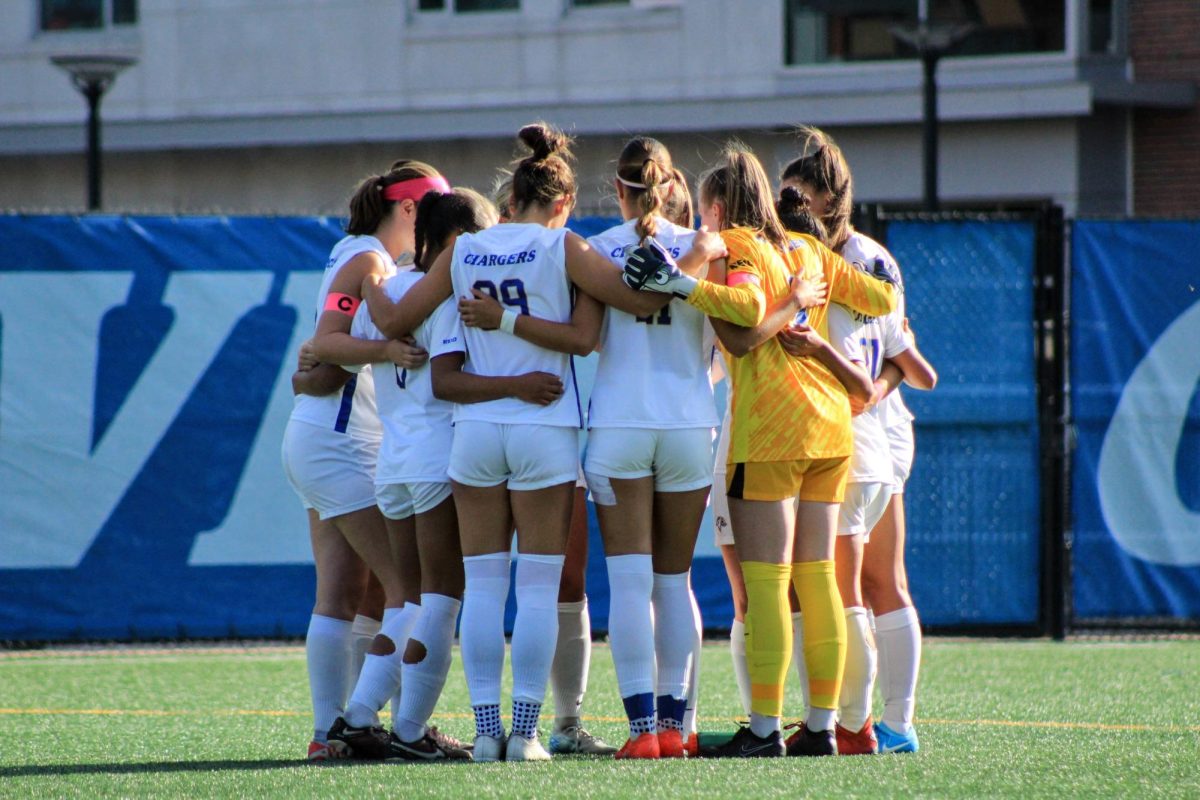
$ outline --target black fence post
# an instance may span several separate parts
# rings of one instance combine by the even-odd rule
[[[1043,634],[1064,640],[1070,624],[1071,608],[1071,551],[1069,509],[1070,496],[1069,395],[1069,328],[1070,314],[1068,270],[1065,249],[1065,225],[1062,208],[1048,204],[1037,214],[1034,292],[1036,367],[1039,418],[1039,442],[1041,546],[1040,621]]]

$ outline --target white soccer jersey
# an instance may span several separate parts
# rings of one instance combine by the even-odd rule
[[[380,437],[381,430],[376,408],[373,378],[371,369],[364,369],[349,380],[339,392],[324,396],[296,395],[291,418],[359,436]],[[395,272],[394,261],[382,243],[372,235],[346,236],[336,244],[332,250],[317,297],[314,327],[321,314],[327,294],[339,270],[354,257],[366,252],[376,252],[383,260],[390,274]]]
[[[589,428],[648,428],[663,429],[713,427],[719,424],[709,374],[714,338],[713,331],[702,311],[674,298],[659,312],[642,318],[608,306],[605,313],[595,384],[589,405],[588,422]],[[640,244],[634,219],[589,238],[589,243],[620,269],[624,265],[627,254]],[[675,258],[690,250],[695,232],[658,218],[656,238]]]
[[[565,269],[564,229],[551,229],[536,224],[510,223],[457,237],[451,264],[454,297],[472,297],[471,288],[477,288],[517,312],[556,322],[569,322],[572,311],[572,288]],[[485,376],[514,376],[538,370],[558,376],[564,385],[564,395],[545,407],[510,398],[456,406],[454,422],[473,420],[507,424],[534,424],[580,428],[582,418],[571,355],[545,349],[504,331],[462,327],[467,356],[465,371]]]
[[[883,360],[906,350],[908,345],[889,322],[889,317],[867,317],[837,304],[830,304],[827,318],[830,341],[847,359],[864,364],[873,381],[882,371]],[[891,483],[893,479],[892,460],[886,430],[874,408],[852,418],[854,448],[848,481],[852,483],[884,482]]]
[[[383,433],[375,474],[375,484],[433,482],[445,482],[453,433],[452,424],[453,404],[433,397],[430,362],[413,369],[402,369],[389,361],[372,365],[378,380],[375,385],[376,400]],[[428,351],[430,360],[439,355],[463,350],[456,302],[451,298],[446,301],[411,334],[417,343]],[[383,289],[391,300],[398,301],[424,275],[414,272],[403,272],[388,278]],[[357,338],[383,340],[387,338],[373,323],[364,303],[356,314],[351,333]]]
[[[856,231],[852,233],[840,253],[847,262],[866,268],[873,264],[876,259],[883,259],[888,263],[897,276],[901,274],[897,263],[888,250],[876,241]],[[904,402],[901,393],[898,389],[890,394],[877,409],[877,415],[885,429],[897,426],[909,425],[914,418]],[[889,316],[898,330],[902,331],[905,314],[905,298],[903,282],[901,281],[895,310]]]

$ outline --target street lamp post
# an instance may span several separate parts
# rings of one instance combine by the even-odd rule
[[[101,160],[100,103],[104,94],[111,86],[120,72],[136,63],[136,58],[125,55],[102,54],[98,55],[60,55],[51,57],[51,62],[69,73],[73,84],[84,96],[88,104],[87,143],[87,207],[90,212],[101,208]]]
[[[936,74],[938,61],[950,52],[976,28],[970,24],[931,24],[928,19],[927,2],[922,0],[919,7],[917,26],[891,26],[890,31],[893,36],[916,50],[921,60],[923,69],[923,207],[926,212],[938,211],[938,111]]]

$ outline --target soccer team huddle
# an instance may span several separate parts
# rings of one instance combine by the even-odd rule
[[[316,334],[301,348],[293,411],[283,441],[284,470],[308,512],[318,588],[305,646],[315,725],[309,759],[532,761],[567,752],[624,758],[809,756],[917,751],[913,716],[921,632],[905,581],[903,488],[913,457],[912,417],[895,389],[901,381],[929,390],[937,381],[906,323],[899,268],[885,248],[849,226],[853,182],[843,154],[826,134],[809,128],[800,155],[783,170],[778,198],[755,155],[734,144],[697,181],[695,197],[661,141],[638,135],[619,152],[613,186],[624,223],[585,240],[565,227],[578,193],[567,136],[540,122],[517,134],[530,154],[514,163],[491,201],[471,189],[455,188],[430,164],[405,160],[362,182],[351,199],[347,236],[334,246],[318,293]],[[703,625],[689,579],[693,553],[709,501],[735,604],[730,646],[747,723],[727,737],[697,734],[698,663]],[[585,585],[588,495],[596,506],[610,586],[609,641],[630,734],[620,749],[601,741],[581,724],[592,644]],[[449,672],[456,629],[475,725],[469,745],[429,725]],[[572,358],[599,352],[589,407],[580,404]],[[784,720],[784,685],[790,663],[797,669],[806,705]],[[537,732],[548,683],[553,683],[554,721],[546,749]],[[500,710],[506,649],[511,650],[512,692],[508,730]],[[516,619],[506,647],[504,610],[513,581]],[[719,420],[713,386],[729,380],[726,419]],[[879,722],[870,715],[876,682],[884,701]],[[390,702],[393,729],[382,729],[379,713]]]

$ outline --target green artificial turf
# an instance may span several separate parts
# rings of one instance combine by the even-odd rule
[[[927,640],[917,710],[922,752],[915,755],[733,761],[620,762],[585,757],[557,758],[550,764],[367,764],[312,766],[302,760],[311,733],[303,652],[295,646],[163,648],[0,652],[0,797],[124,796],[283,796],[431,798],[755,797],[1093,797],[1200,796],[1200,641],[973,641]],[[707,644],[701,666],[701,728],[728,731],[740,714],[726,642]],[[626,738],[610,653],[596,645],[585,712],[587,727],[617,745]],[[434,722],[465,740],[473,734],[461,664],[456,660]],[[793,678],[788,687],[788,709],[799,709],[799,691]]]

